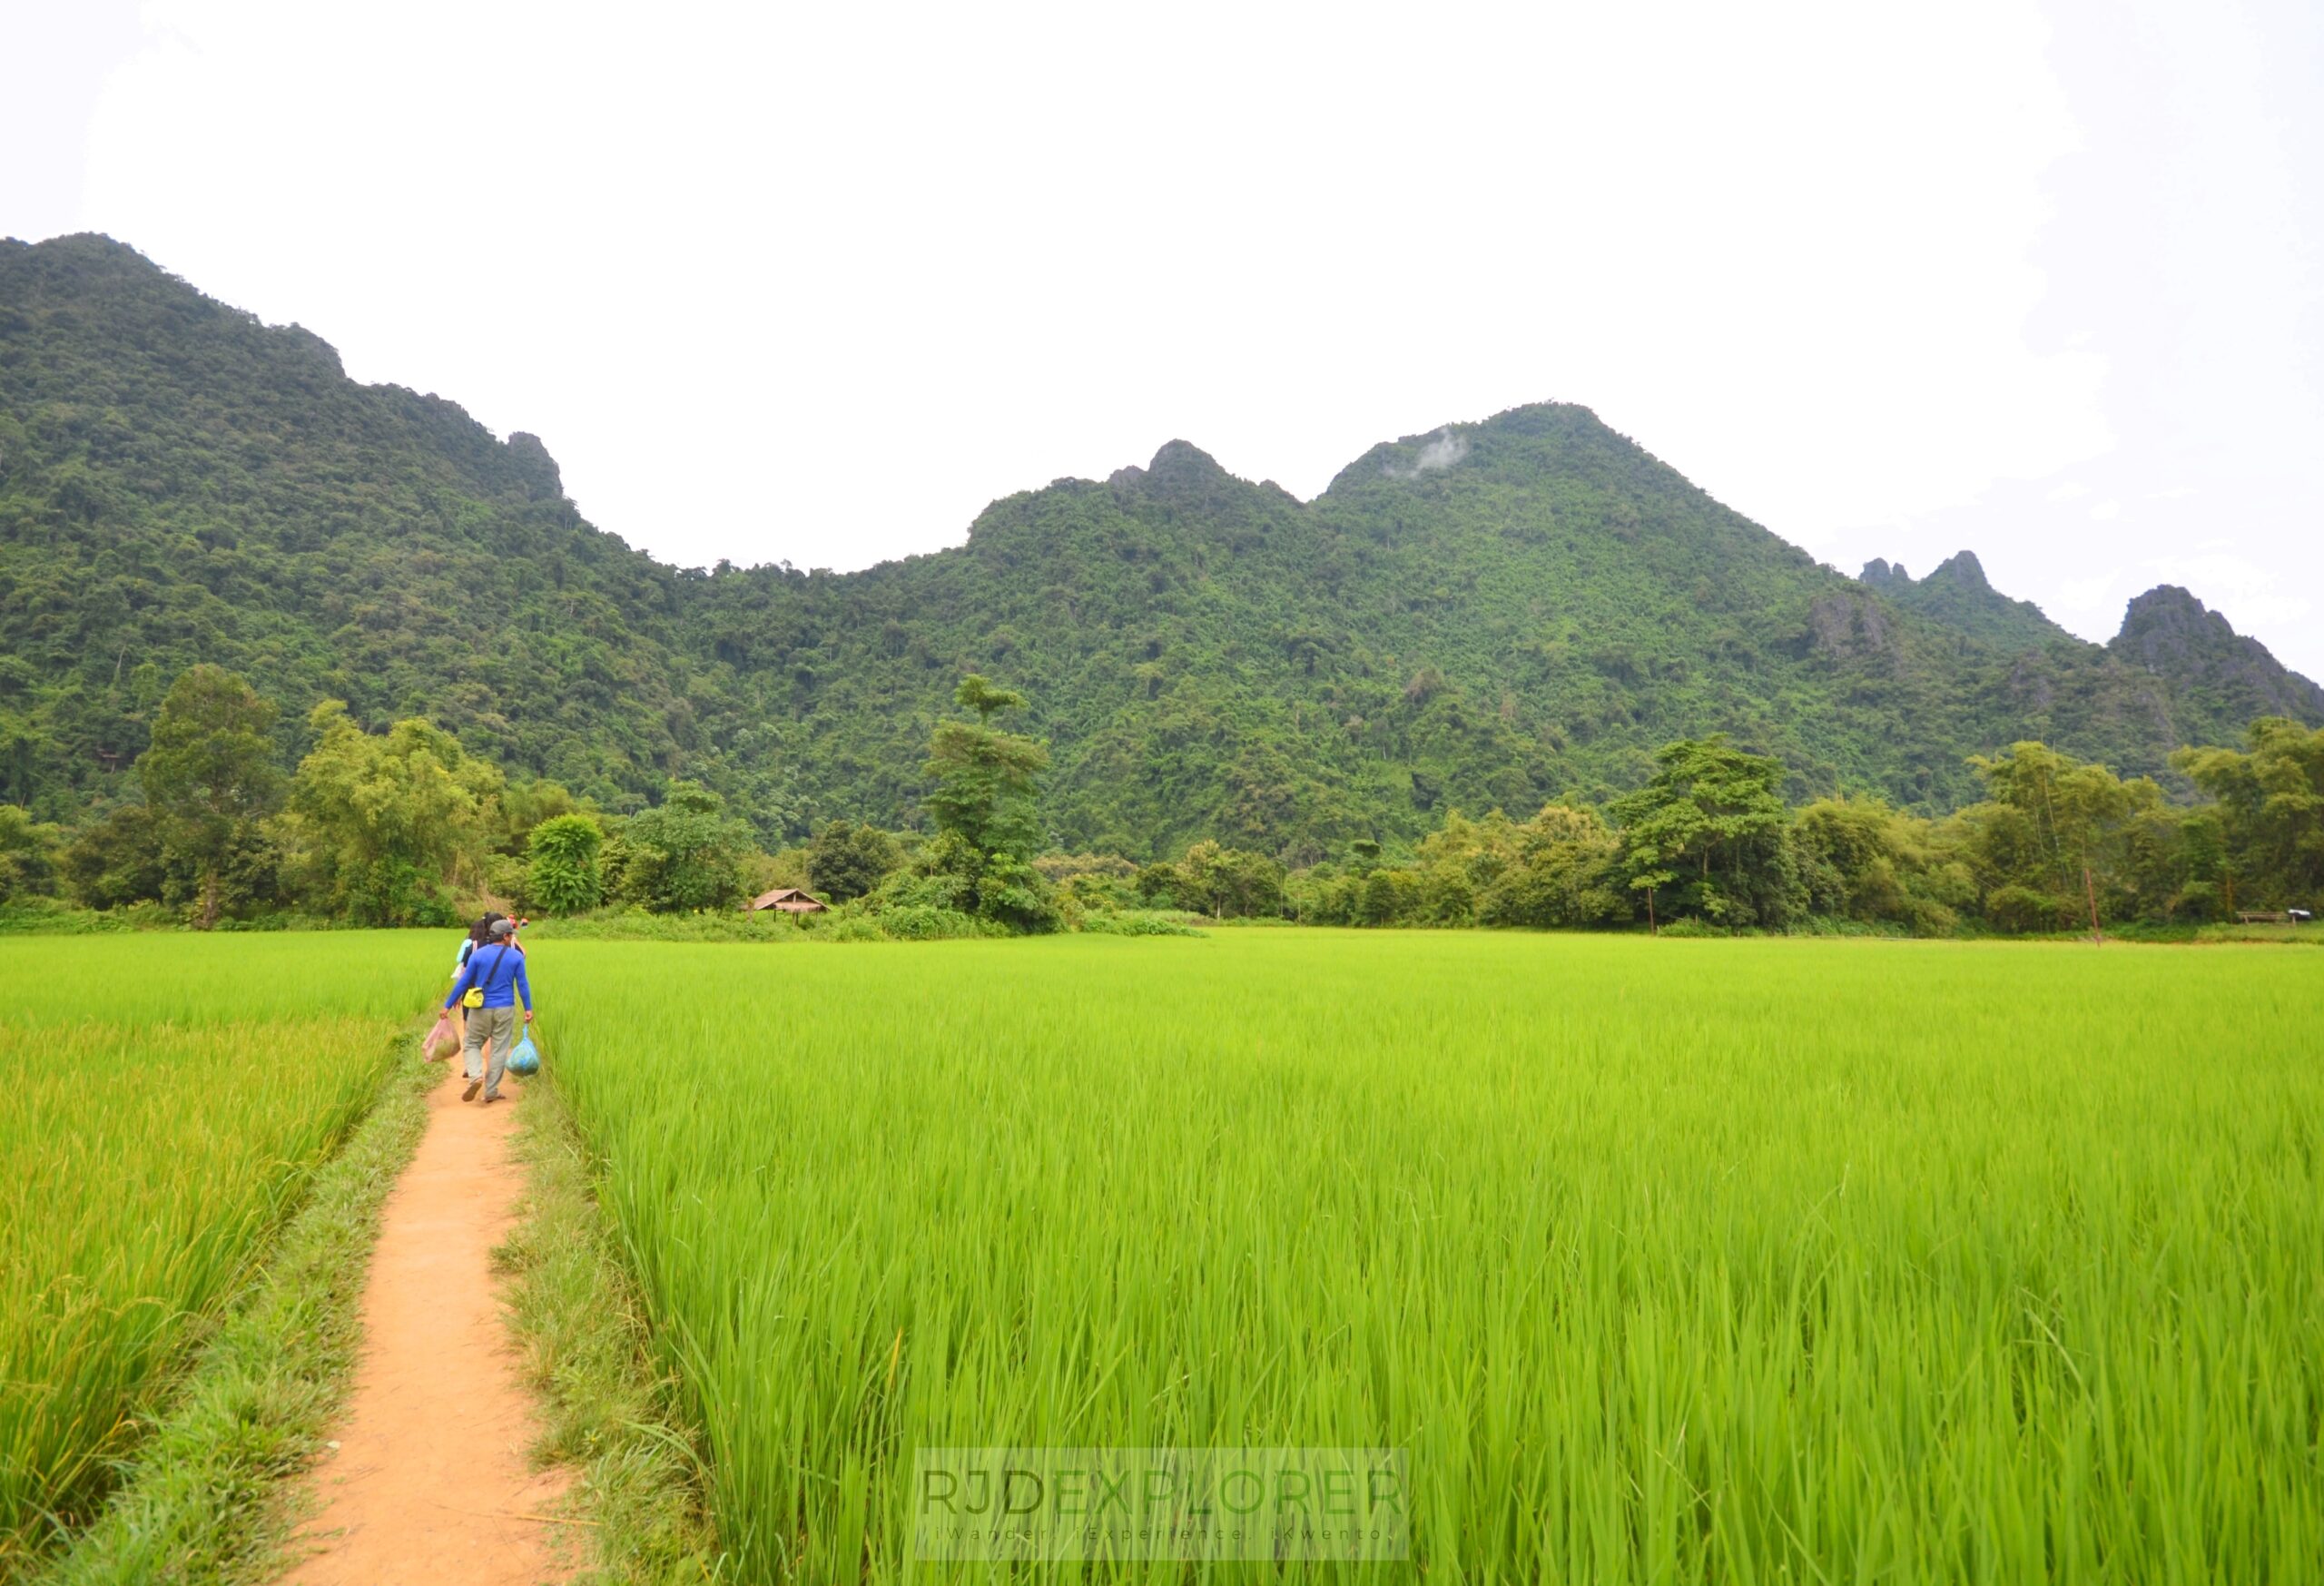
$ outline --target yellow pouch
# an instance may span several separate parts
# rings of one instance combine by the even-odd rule
[[[469,989],[462,995],[460,1006],[467,1009],[479,1009],[483,1007],[485,993],[480,984],[472,983]],[[497,972],[508,950],[507,944],[499,944],[497,953],[488,972]]]

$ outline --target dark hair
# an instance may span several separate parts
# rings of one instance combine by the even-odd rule
[[[471,942],[479,946],[487,944],[490,933],[489,928],[493,922],[507,917],[494,911],[487,911],[470,928],[468,938]]]

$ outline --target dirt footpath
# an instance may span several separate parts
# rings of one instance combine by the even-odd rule
[[[537,1430],[502,1314],[488,1252],[508,1234],[524,1192],[523,1172],[509,1150],[521,1097],[518,1080],[507,1079],[496,1104],[462,1103],[456,1055],[446,1081],[429,1095],[428,1126],[414,1159],[389,1197],[363,1300],[365,1345],[336,1450],[307,1479],[322,1507],[300,1530],[300,1545],[315,1550],[283,1578],[286,1586],[526,1586],[565,1579],[551,1537],[565,1528],[541,1519],[570,1481],[563,1470],[531,1474],[526,1453]]]

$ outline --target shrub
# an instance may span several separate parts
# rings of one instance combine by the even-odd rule
[[[603,878],[599,862],[605,837],[596,820],[578,813],[554,816],[534,827],[527,842],[528,862],[524,880],[527,905],[555,914],[574,914],[596,907],[603,898]]]
[[[922,941],[1002,936],[1008,933],[1005,929],[988,921],[953,910],[926,905],[907,905],[883,910],[873,920],[879,931],[887,939],[900,941]]]
[[[1206,932],[1195,928],[1187,916],[1171,911],[1149,910],[1128,910],[1120,911],[1094,911],[1083,915],[1077,929],[1086,933],[1128,936],[1202,936]]]
[[[2015,883],[2000,886],[1986,896],[1985,910],[1988,921],[1998,931],[2012,933],[2042,933],[2073,929],[2081,920],[2083,910],[2076,901]]]
[[[1659,926],[1659,934],[1664,937],[1684,939],[1700,939],[1724,937],[1732,933],[1697,917],[1683,917]]]

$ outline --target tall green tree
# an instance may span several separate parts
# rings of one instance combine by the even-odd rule
[[[1620,873],[1621,847],[1618,837],[1596,811],[1563,803],[1550,803],[1515,832],[1515,852],[1486,880],[1478,905],[1478,918],[1486,924],[1571,928],[1610,923],[1630,918],[1633,909]]]
[[[1039,742],[992,727],[992,716],[1024,708],[1023,695],[997,687],[980,675],[964,676],[956,692],[956,703],[976,713],[976,721],[941,721],[933,734],[925,772],[937,784],[926,802],[940,832],[955,833],[977,851],[1026,861],[1041,846],[1036,803],[1039,775],[1049,767],[1049,751]]]
[[[874,825],[836,819],[822,825],[805,848],[811,885],[830,902],[842,902],[866,894],[903,863],[902,851],[892,837]]]
[[[734,907],[744,896],[744,862],[753,848],[750,828],[728,814],[722,796],[696,783],[682,781],[670,785],[661,804],[628,819],[606,865],[618,897],[655,912],[687,912]]]
[[[605,834],[596,820],[579,813],[551,815],[532,827],[527,838],[527,899],[534,906],[553,913],[574,914],[596,907],[602,900],[601,852]]]
[[[2139,882],[2155,867],[2136,863],[2132,838],[2163,803],[2160,787],[2147,777],[2124,780],[2102,764],[2085,763],[2035,741],[2014,743],[2006,754],[1970,761],[1993,794],[1989,801],[1962,813],[1961,821],[1972,834],[1968,850],[1985,883],[1984,911],[1990,922],[2010,931],[2063,930],[2081,923],[2095,929],[2106,920],[2162,913],[2167,898],[2144,896]]]
[[[1207,839],[1191,846],[1177,867],[1180,882],[1173,890],[1185,905],[1220,917],[1247,917],[1279,913],[1285,902],[1285,868],[1269,854],[1225,847]]]
[[[63,874],[67,892],[84,907],[103,910],[162,897],[170,882],[152,809],[140,801],[123,803],[77,832],[64,855]]]
[[[0,803],[0,904],[54,892],[57,877],[59,854],[63,845],[61,831],[53,824],[34,822],[24,807]]]
[[[222,911],[222,879],[230,867],[261,843],[260,823],[277,806],[282,782],[270,735],[275,708],[238,675],[206,664],[193,666],[179,677],[162,702],[149,747],[137,763],[137,772],[165,859],[191,869],[198,878],[193,921],[203,930],[213,927]]]
[[[1784,838],[1787,813],[1779,791],[1785,772],[1780,761],[1737,750],[1723,734],[1668,744],[1656,754],[1656,773],[1644,786],[1610,803],[1608,812],[1620,828],[1624,869],[1632,890],[1671,894],[1664,911],[1693,912],[1723,925],[1781,924],[1798,902],[1797,879]]]
[[[2250,724],[2245,750],[2216,747],[2182,750],[2173,763],[2218,803],[2218,847],[2206,867],[2221,892],[2221,909],[2313,907],[2324,899],[2324,731],[2271,716]]]
[[[455,888],[478,879],[505,778],[492,763],[465,753],[455,735],[417,717],[396,722],[386,734],[368,734],[350,717],[345,703],[331,699],[316,707],[308,721],[317,741],[294,776],[290,808],[290,823],[313,902],[359,923],[383,925],[456,923]]]
[[[1838,797],[1815,801],[1794,813],[1790,837],[1811,910],[1827,916],[1905,926],[1918,934],[1943,935],[1956,930],[1963,911],[1974,909],[1978,897],[1974,877],[1934,822],[1898,811],[1878,798]]]
[[[961,680],[955,692],[956,704],[975,712],[980,723],[989,724],[995,714],[1011,713],[1024,709],[1026,697],[1019,692],[1000,687],[980,675],[970,674]]]
[[[992,726],[993,716],[1024,708],[1024,696],[971,673],[959,684],[954,699],[978,719],[941,721],[934,730],[924,771],[936,784],[925,802],[939,831],[915,858],[911,883],[898,894],[942,901],[941,906],[974,914],[1011,930],[1029,932],[1055,930],[1060,922],[1053,889],[1030,861],[1041,844],[1037,809],[1039,774],[1049,763],[1043,744]]]
[[[507,856],[530,858],[530,836],[540,824],[558,817],[583,812],[583,804],[566,786],[551,779],[510,780],[497,798],[488,827],[487,840],[493,852]]]

